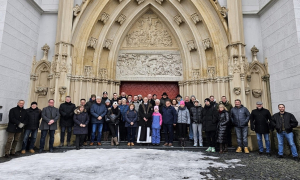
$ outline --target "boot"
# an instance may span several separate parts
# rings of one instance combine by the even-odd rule
[[[59,146],[59,147],[63,147],[64,145],[65,144],[61,142]]]
[[[114,138],[112,136],[111,141],[111,146],[114,146]]]
[[[187,146],[186,145],[185,138],[183,138],[183,147]]]
[[[244,150],[245,153],[248,154],[249,154],[249,152],[248,147],[245,147]]]
[[[21,154],[25,154],[26,152],[26,150],[22,150],[21,153]]]
[[[119,144],[118,139],[117,141],[117,137],[114,137],[113,139],[115,144],[116,144],[117,147]]]
[[[30,149],[29,151],[30,153],[34,153],[36,152],[32,149]]]
[[[223,152],[228,152],[227,146],[226,142],[224,146]]]
[[[132,143],[128,142],[127,146],[131,146],[131,144]]]
[[[205,151],[207,152],[211,152],[212,148],[213,147],[207,147],[209,148]]]
[[[107,131],[105,132],[104,133],[104,141],[108,141],[108,133],[110,132]]]
[[[212,147],[211,149],[211,153],[212,151],[214,154],[215,150],[215,147]]]
[[[178,145],[181,146],[182,146],[182,139],[180,138],[178,138],[179,142],[178,140]]]
[[[220,143],[220,149],[219,153],[222,154],[224,152],[223,149],[223,144]]]
[[[240,147],[238,147],[236,151],[237,153],[241,153],[242,152],[242,148]]]
[[[70,142],[67,142],[67,145],[68,147],[71,146]]]
[[[184,147],[184,138],[181,138],[181,147]]]

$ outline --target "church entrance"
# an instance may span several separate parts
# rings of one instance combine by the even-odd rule
[[[148,95],[146,94],[156,94],[158,99],[160,99],[163,92],[166,92],[168,95],[170,99],[172,99],[176,97],[179,93],[179,89],[178,82],[150,82],[152,81],[146,82],[138,82],[122,81],[121,84],[120,89],[120,93],[123,92],[124,92],[128,95],[137,95],[141,94],[143,97],[146,96]]]

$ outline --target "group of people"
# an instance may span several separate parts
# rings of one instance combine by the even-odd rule
[[[41,131],[41,135],[39,152],[43,152],[45,144],[45,138],[49,133],[49,151],[53,152],[54,135],[59,120],[61,131],[60,146],[65,146],[65,133],[67,133],[67,146],[71,145],[72,128],[76,138],[75,144],[78,151],[82,145],[96,145],[101,146],[102,134],[104,141],[108,141],[109,133],[112,136],[111,141],[112,146],[118,146],[120,140],[127,140],[129,146],[134,146],[135,142],[145,146],[151,144],[154,146],[160,145],[161,137],[162,132],[165,136],[165,141],[163,145],[173,147],[174,132],[178,139],[179,145],[184,147],[188,139],[194,142],[194,147],[203,146],[202,133],[204,130],[208,147],[207,152],[216,152],[216,145],[219,144],[220,153],[226,152],[228,147],[232,147],[231,136],[231,131],[234,126],[236,134],[238,146],[236,150],[237,154],[243,152],[249,153],[247,137],[249,120],[251,129],[256,132],[260,155],[264,150],[262,139],[264,137],[267,155],[271,156],[270,140],[269,135],[270,131],[277,130],[278,146],[278,157],[283,158],[283,147],[284,137],[288,140],[294,159],[298,161],[298,156],[296,146],[293,139],[293,128],[297,127],[298,123],[293,114],[286,112],[284,104],[278,104],[279,112],[271,116],[270,111],[264,108],[262,102],[256,102],[257,108],[250,113],[248,109],[242,105],[240,100],[236,99],[233,107],[226,97],[222,96],[221,100],[218,104],[212,96],[205,99],[203,108],[198,99],[193,95],[191,97],[187,96],[183,99],[181,95],[177,95],[175,99],[169,99],[166,92],[162,93],[162,98],[158,99],[156,95],[149,94],[143,98],[141,95],[127,95],[123,92],[119,95],[114,93],[112,99],[108,99],[108,94],[105,90],[102,97],[93,94],[88,102],[84,99],[80,99],[80,105],[76,107],[71,101],[71,97],[66,95],[65,102],[61,104],[59,108],[54,107],[54,99],[48,99],[48,106],[40,110],[37,106],[37,102],[32,102],[30,108],[24,109],[24,101],[20,100],[17,106],[11,109],[9,113],[9,121],[7,129],[8,137],[5,149],[5,157],[16,156],[16,146],[24,129],[24,136],[21,153],[26,153],[27,143],[30,142],[29,149],[30,153],[34,153],[34,145],[37,137],[38,127]]]

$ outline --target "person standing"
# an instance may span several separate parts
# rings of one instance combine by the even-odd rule
[[[298,122],[293,114],[290,113],[285,111],[285,105],[283,104],[279,104],[278,106],[279,112],[273,115],[272,120],[272,127],[276,129],[277,133],[278,145],[278,158],[283,158],[284,140],[284,138],[286,138],[290,146],[294,160],[299,161],[297,150],[293,137],[294,136],[293,132],[293,128],[297,127],[298,126]]]
[[[126,99],[127,101],[127,96],[125,92],[121,92],[121,94],[119,98],[119,99],[123,100],[121,99]]]
[[[189,130],[189,139],[192,141],[194,141],[194,136],[192,124],[193,123],[189,124],[188,128]],[[192,95],[190,99],[190,101],[189,105],[190,105],[188,109],[190,111],[192,107],[196,106],[194,104],[194,103],[196,100],[196,99],[195,95]],[[198,137],[197,138],[198,140]]]
[[[132,104],[133,100],[132,99],[132,95],[128,95],[127,98],[127,105]]]
[[[110,122],[108,122],[108,125],[111,132],[112,133],[111,146],[115,146],[114,145],[118,146],[119,144],[117,136],[118,134],[118,126],[120,121],[121,113],[120,109],[117,102],[114,102],[112,107],[108,109],[107,116],[110,120]]]
[[[149,102],[152,106],[153,108],[155,106],[155,102],[152,98],[152,94],[148,94],[147,96],[148,100],[148,104]]]
[[[168,98],[168,96],[166,92],[163,92],[162,97],[160,100],[160,107],[162,107],[166,105],[166,101],[171,99]]]
[[[41,132],[40,147],[39,152],[42,153],[44,149],[45,143],[45,139],[49,131],[49,137],[50,135],[49,142],[49,151],[52,152],[53,152],[53,147],[55,130],[57,129],[57,122],[60,116],[59,109],[54,107],[54,101],[53,99],[49,99],[48,102],[48,106],[42,109],[42,119],[39,129],[40,127]]]
[[[128,104],[127,106],[127,101],[124,97],[122,100],[122,104],[119,106],[121,113],[121,120],[119,124],[119,128],[120,132],[119,131],[120,136],[120,140],[122,141],[126,141],[127,137],[127,130],[125,126],[125,120],[126,120],[125,116],[129,108]]]
[[[71,103],[71,98],[70,96],[66,96],[65,101],[65,103],[62,103],[59,108],[60,116],[61,138],[60,136],[60,147],[64,146],[65,134],[66,129],[67,131],[67,146],[70,146],[70,144],[72,128],[74,124],[73,119],[74,111],[76,108],[75,104]]]
[[[140,103],[141,104],[138,100],[138,96],[136,95],[134,95],[134,98],[132,104],[134,104],[136,112],[138,112],[139,108]]]
[[[94,94],[92,94],[90,100],[87,102],[85,107],[90,119],[90,121],[88,125],[88,133],[86,137],[84,145],[87,145],[87,141],[91,141],[92,128],[92,124],[91,119],[92,117],[90,112],[92,105],[96,103],[96,95]]]
[[[178,107],[180,105],[180,101],[182,101],[183,100],[181,95],[179,93],[176,97],[176,101],[178,102]]]
[[[107,112],[107,110],[104,104],[101,103],[101,99],[102,100],[100,96],[97,96],[96,99],[96,103],[92,105],[91,110],[90,109],[91,113],[92,119],[91,117],[92,128],[92,132],[91,137],[90,146],[94,145],[94,142],[96,130],[98,130],[97,139],[97,145],[99,146],[103,145],[101,144],[101,140],[103,125],[105,116]]]
[[[138,100],[141,104],[143,101],[143,97],[140,93],[138,96]]]
[[[9,110],[9,120],[7,130],[6,130],[8,133],[7,141],[5,147],[5,157],[8,158],[11,156],[13,156],[17,155],[16,152],[16,147],[19,140],[24,127],[28,122],[28,117],[29,119],[27,112],[24,108],[25,101],[23,100],[19,100],[17,106]]]
[[[137,124],[138,114],[135,108],[134,104],[130,104],[129,106],[129,110],[126,112],[125,117],[125,126],[127,129],[127,134],[128,146],[134,146],[135,137]]]
[[[228,124],[230,121],[229,113],[228,112],[226,107],[222,104],[221,104],[217,107],[219,107],[219,121],[217,127],[217,141],[220,145],[220,149],[219,153],[227,152],[227,132]]]
[[[178,115],[177,122],[178,130],[178,134],[180,146],[185,147],[185,138],[186,134],[187,126],[190,125],[190,115],[189,111],[185,105],[184,101],[182,101],[181,100],[180,105],[178,108]]]
[[[106,119],[103,124],[103,131],[104,141],[108,141],[109,131],[108,122],[107,124]],[[111,107],[110,101],[111,102],[108,98],[105,102],[105,106],[108,111],[109,107],[110,109]]]
[[[162,113],[163,125],[163,129],[165,133],[165,142],[164,146],[173,146],[174,131],[174,127],[176,127],[177,119],[177,112],[173,106],[171,106],[171,101],[169,100],[167,100],[165,106],[163,106]]]
[[[217,105],[218,105],[213,95],[212,94],[209,98],[212,106],[217,109]]]
[[[151,143],[150,128],[152,124],[152,120],[153,108],[151,104],[149,103],[148,102],[148,98],[144,96],[143,103],[140,105],[138,115],[139,113],[138,130],[137,143],[141,143],[144,145],[148,144],[146,143]]]
[[[202,111],[201,118],[203,126],[203,129],[205,132],[208,143],[209,148],[205,151],[210,152],[215,152],[216,140],[216,133],[218,121],[218,114],[217,110],[210,101],[209,97],[208,99],[207,97],[204,102],[205,102],[205,105]]]
[[[162,123],[162,116],[159,111],[159,106],[155,106],[154,109],[154,111],[152,115],[152,145],[155,146],[155,145],[159,146],[160,144],[160,131]]]
[[[103,92],[103,98],[102,96],[101,103],[104,104],[105,104],[107,100],[109,100],[108,96],[108,92],[106,91]]]
[[[196,99],[194,102],[194,105],[196,106],[190,108],[191,116],[191,122],[193,130],[194,136],[194,147],[197,147],[198,143],[198,134],[199,136],[199,146],[201,147],[203,146],[202,129],[201,117],[202,113],[202,109],[203,109],[200,103],[199,104],[199,100]]]
[[[74,118],[73,116],[74,123],[74,127],[73,132],[75,136],[76,134],[76,140],[75,142],[76,148],[78,151],[83,144],[85,137],[88,132],[89,115],[88,114],[85,109],[84,105],[80,105],[77,109],[74,110]]]
[[[241,153],[242,151],[242,147],[244,147],[244,151],[247,155],[249,153],[248,146],[247,135],[248,137],[248,124],[250,116],[250,114],[247,108],[242,105],[240,100],[236,98],[235,103],[235,107],[231,109],[231,120],[235,128],[237,139],[238,147],[236,151],[237,153]]]
[[[28,114],[28,122],[26,126],[25,127],[24,137],[23,140],[22,149],[21,153],[24,154],[26,153],[26,149],[29,136],[30,134],[31,136],[30,141],[29,152],[31,153],[35,153],[35,151],[33,150],[36,139],[39,126],[41,117],[41,111],[37,106],[37,102],[32,102],[31,105],[31,107],[26,110]]]
[[[232,130],[233,126],[231,121],[230,120],[227,126],[227,138],[226,136],[227,142],[227,147],[232,147]],[[228,101],[227,100],[226,96],[222,96],[221,99],[221,100],[217,106],[216,108],[219,109],[219,105],[223,104],[226,108],[230,116],[231,109],[233,108],[232,104]]]
[[[112,106],[114,102],[118,102],[119,98],[118,99],[118,94],[117,93],[113,93],[113,98],[111,100],[111,104]]]
[[[177,113],[178,110],[179,105],[180,107],[180,103],[178,103],[176,99],[173,99],[171,105],[172,103],[172,105],[175,109]]]
[[[270,129],[269,128],[271,124],[270,123],[272,119],[270,112],[268,109],[263,108],[263,103],[259,101],[256,104],[257,108],[253,110],[252,111],[250,115],[250,124],[251,130],[256,132],[257,139],[259,148],[259,154],[262,154],[264,150],[262,139],[262,137],[264,137],[266,148],[266,152],[268,156],[272,156],[271,155],[270,138],[269,137]]]

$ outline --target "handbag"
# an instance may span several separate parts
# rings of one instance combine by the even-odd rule
[[[105,117],[105,121],[108,123],[116,123],[116,115],[114,114],[110,114],[112,115],[106,115]]]

